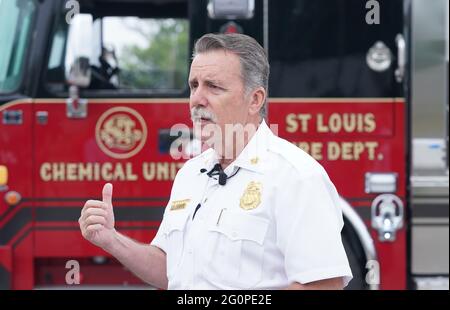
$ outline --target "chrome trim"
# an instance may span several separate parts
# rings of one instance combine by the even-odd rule
[[[401,83],[402,82],[405,74],[406,60],[406,45],[405,40],[402,34],[397,34],[396,38],[395,39],[397,47],[397,66],[398,66],[395,72],[396,82]]]
[[[413,187],[426,187],[433,188],[437,187],[448,188],[449,186],[449,176],[447,175],[445,176],[412,176],[411,178],[411,182]]]
[[[221,1],[209,0],[207,6],[208,17],[211,19],[226,19],[230,20],[237,19],[249,19],[253,18],[255,9],[255,0],[247,0],[247,12],[239,11],[241,12],[235,11],[230,12],[226,10],[230,9],[230,5],[235,3],[228,1]],[[225,9],[224,11],[220,12],[220,14],[216,14],[216,6],[221,5],[219,9]],[[237,2],[242,2],[241,0]],[[222,7],[225,5],[227,7]],[[236,9],[234,6],[234,10]]]
[[[415,283],[416,283],[417,290],[449,290],[449,277],[447,276],[430,276],[426,277],[420,276],[414,276],[413,278]]]
[[[69,118],[75,119],[79,119],[86,118],[87,116],[87,110],[88,100],[79,98],[79,88],[76,86],[72,85],[69,89],[69,98],[66,99],[66,116]]]
[[[433,218],[421,217],[412,217],[412,224],[415,225],[433,225],[448,226],[449,224],[449,218],[447,217],[437,217]]]
[[[352,226],[355,230],[362,245],[366,258],[366,267],[368,261],[374,261],[378,262],[377,254],[374,242],[367,227],[361,218],[356,212],[350,204],[342,197],[340,197],[340,204],[344,217],[350,222]],[[380,285],[373,284],[369,284],[369,288],[372,290],[378,290]],[[378,279],[380,279],[380,271],[378,268]]]
[[[370,172],[365,173],[365,192],[369,194],[370,193],[395,193],[398,187],[397,184],[398,177],[398,173],[392,172],[382,173]],[[390,180],[387,178],[391,178]]]
[[[263,45],[266,52],[267,58],[269,57],[269,13],[268,15],[269,9],[268,4],[268,0],[264,0],[263,5]]]

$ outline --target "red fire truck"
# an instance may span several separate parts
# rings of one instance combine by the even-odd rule
[[[192,127],[189,117],[187,79],[192,48],[196,39],[208,32],[240,32],[253,36],[267,51],[271,67],[269,92],[268,123],[277,125],[279,135],[307,151],[325,167],[339,192],[345,221],[342,237],[355,275],[348,288],[359,289],[404,289],[432,285],[438,278],[448,285],[448,33],[448,0],[245,0],[235,1],[179,0],[0,0],[0,289],[26,289],[68,286],[67,275],[74,261],[79,265],[80,285],[145,285],[114,259],[82,238],[77,221],[85,200],[100,197],[103,183],[114,183],[114,203],[117,229],[142,242],[150,242],[158,229],[174,178],[184,160],[172,157],[173,142],[180,138],[171,134],[176,123]]]

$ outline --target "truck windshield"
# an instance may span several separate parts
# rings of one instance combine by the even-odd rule
[[[6,93],[15,91],[19,85],[21,79],[24,64],[25,52],[28,48],[33,17],[36,10],[36,6],[34,0],[0,0],[0,40],[1,44],[0,49],[0,93]]]

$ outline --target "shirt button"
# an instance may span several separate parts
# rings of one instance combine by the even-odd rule
[[[232,237],[235,238],[237,237],[237,232],[232,232]]]
[[[192,255],[193,251],[194,250],[190,249],[186,252],[191,255]]]

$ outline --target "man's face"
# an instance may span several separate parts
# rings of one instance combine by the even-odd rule
[[[191,112],[194,111],[193,116],[194,125],[203,128],[210,128],[216,125],[224,132],[226,124],[246,124],[249,116],[249,100],[245,95],[244,86],[241,74],[241,66],[238,56],[231,52],[220,50],[199,54],[194,58],[192,63],[189,77],[190,95],[190,106]],[[202,131],[201,138],[203,142],[210,136]]]

